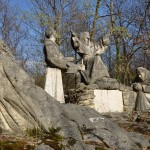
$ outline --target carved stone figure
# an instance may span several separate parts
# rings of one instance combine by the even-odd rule
[[[137,77],[135,79],[133,85],[132,83],[133,90],[137,92],[138,93],[137,96],[136,104],[135,109],[136,111],[149,112],[150,112],[150,71],[145,68],[141,67],[138,67],[136,71],[137,71]]]
[[[101,85],[104,87],[104,85],[101,84],[105,82],[105,83],[109,84],[108,83],[107,81],[109,81],[117,83],[117,88],[118,86],[118,84],[116,80],[115,79],[111,79],[109,75],[107,66],[104,64],[100,56],[101,54],[105,52],[109,44],[109,35],[108,35],[100,40],[99,43],[94,43],[90,41],[90,36],[89,32],[84,32],[80,34],[80,38],[77,37],[75,33],[72,32],[71,43],[73,48],[79,55],[82,59],[83,63],[85,66],[85,70],[83,71],[84,70],[79,71],[76,75],[76,83],[77,85],[83,83],[86,85],[91,85],[97,83],[95,82],[100,82],[98,83],[101,87]],[[113,86],[111,85],[106,85],[107,87],[105,88],[108,88],[108,86]]]
[[[81,71],[77,73],[77,83],[81,83],[82,82],[87,85],[93,83],[98,79],[105,76],[105,77],[109,77],[109,75],[107,67],[103,62],[101,59],[100,54],[102,54],[107,48],[109,42],[108,38],[104,40],[103,38],[100,43],[94,43],[90,41],[90,37],[89,32],[84,32],[80,34],[80,38],[79,40],[75,34],[72,34],[72,39],[71,37],[72,43],[72,45],[75,51],[77,51],[77,52],[83,60],[83,64],[85,65],[85,71]]]
[[[66,61],[64,56],[63,55],[60,51],[58,45],[56,43],[56,33],[52,28],[48,28],[45,33],[45,36],[46,38],[44,47],[45,61],[47,64],[46,74],[45,89],[46,92],[53,97],[58,101],[62,103],[64,103],[64,94],[62,80],[62,75],[61,70],[67,70],[67,61]]]

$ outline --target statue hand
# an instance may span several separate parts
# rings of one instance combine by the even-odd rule
[[[78,70],[83,70],[81,71],[85,70],[85,65],[84,64],[80,64],[78,67]]]
[[[133,86],[134,89],[138,91],[142,91],[142,85],[139,83],[134,83]]]

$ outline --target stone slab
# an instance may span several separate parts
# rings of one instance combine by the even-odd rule
[[[45,87],[45,91],[54,98],[61,103],[65,103],[64,96],[63,86],[62,81],[62,77],[61,70],[56,68],[47,68],[46,73],[46,78]]]
[[[94,90],[94,94],[95,96],[94,100],[95,106],[95,110],[101,113],[104,112],[104,113],[107,112],[123,112],[123,103],[122,92],[118,90]]]

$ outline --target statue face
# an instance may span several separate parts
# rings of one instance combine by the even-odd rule
[[[55,36],[52,34],[50,37],[51,40],[55,42],[56,40]]]
[[[143,82],[145,78],[145,70],[141,69],[143,68],[138,68],[137,71],[138,76]]]
[[[45,33],[46,38],[50,38],[54,37],[56,40],[56,31],[51,28],[48,28]]]
[[[90,40],[87,36],[85,40],[85,41],[87,44],[88,46],[90,44]]]
[[[88,45],[90,45],[90,36],[89,32],[84,32],[82,33],[81,34],[81,38],[83,41],[84,42]]]

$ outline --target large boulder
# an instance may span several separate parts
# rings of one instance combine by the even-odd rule
[[[133,133],[128,133],[124,130],[119,127],[109,119],[103,116],[97,112],[93,109],[83,107],[72,104],[61,104],[54,99],[49,95],[41,88],[35,85],[34,80],[21,68],[10,54],[4,50],[0,50],[0,127],[3,134],[21,134],[30,129],[37,128],[41,129],[44,133],[52,133],[53,128],[57,133],[57,137],[62,137],[62,143],[67,146],[70,143],[73,148],[77,150],[83,149],[90,150],[95,149],[95,144],[103,144],[105,148],[118,149],[132,150],[136,150],[148,147],[150,142],[141,135]]]

